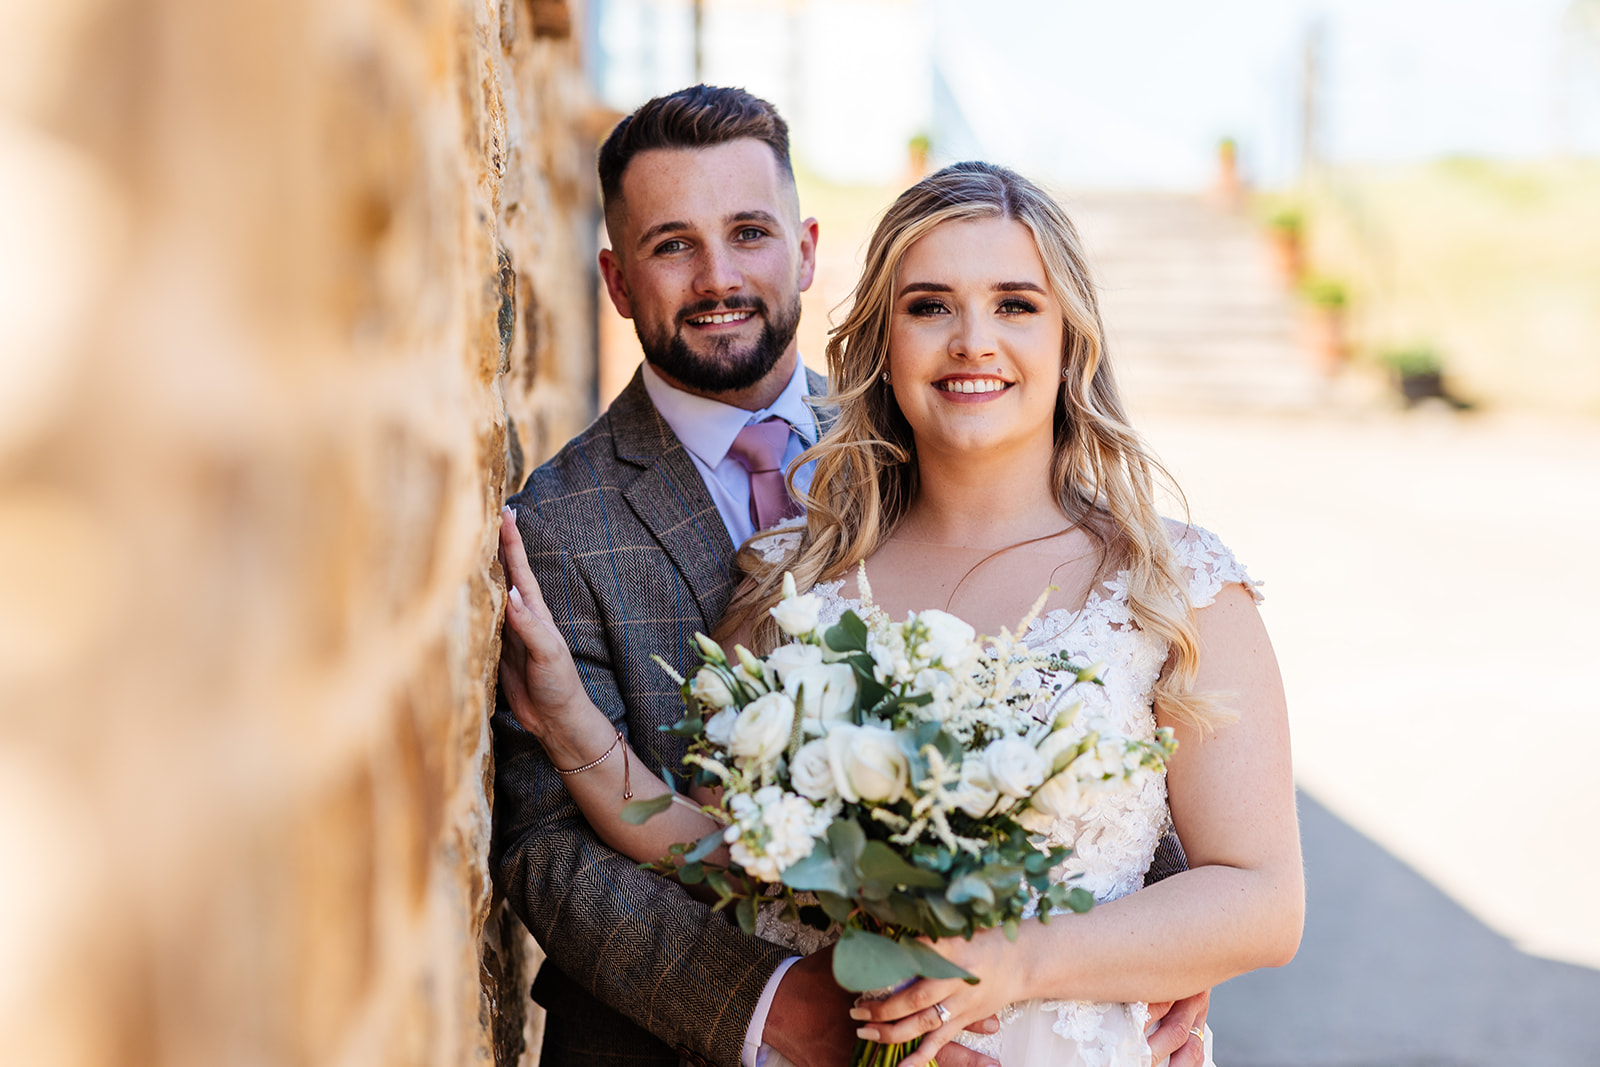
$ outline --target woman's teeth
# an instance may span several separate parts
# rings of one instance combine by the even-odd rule
[[[735,311],[737,312],[720,313],[691,317],[688,321],[695,325],[702,325],[723,324],[742,321],[750,317],[753,313],[749,311]]]
[[[997,379],[960,379],[958,380],[948,380],[936,383],[936,387],[944,391],[964,393],[968,394],[997,392],[1007,387],[1008,383]]]

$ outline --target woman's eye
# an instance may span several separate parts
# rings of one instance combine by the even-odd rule
[[[1038,311],[1037,306],[1030,301],[1020,298],[1012,297],[1002,302],[999,309],[1003,314],[1032,314]]]
[[[912,316],[925,317],[942,314],[947,311],[943,302],[935,299],[924,299],[913,302],[906,311]]]

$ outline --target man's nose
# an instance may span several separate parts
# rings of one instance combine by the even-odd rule
[[[709,295],[721,295],[736,291],[742,286],[742,274],[732,250],[715,243],[705,246],[698,258],[695,285],[697,292]]]

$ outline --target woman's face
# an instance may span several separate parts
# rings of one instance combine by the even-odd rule
[[[895,283],[889,345],[889,367],[894,395],[913,432],[919,455],[1003,456],[1042,448],[1047,456],[1053,444],[1053,418],[1063,362],[1064,312],[1050,291],[1044,266],[1030,231],[1021,223],[1008,218],[944,222],[912,245],[901,263]]]

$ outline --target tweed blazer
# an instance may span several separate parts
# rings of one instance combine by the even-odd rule
[[[495,777],[493,867],[498,885],[548,955],[534,983],[534,999],[548,1010],[543,1065],[676,1064],[680,1058],[737,1067],[749,1021],[769,977],[789,952],[745,934],[669,880],[644,871],[605,845],[589,827],[540,746],[501,705],[494,715]],[[540,588],[570,647],[590,698],[620,728],[650,769],[680,771],[685,742],[657,728],[680,720],[683,710],[677,687],[651,656],[657,654],[685,675],[696,665],[692,636],[713,631],[731,597],[734,544],[690,456],[651,402],[638,373],[605,414],[532,474],[511,503]],[[811,392],[821,395],[826,382],[808,373]]]

